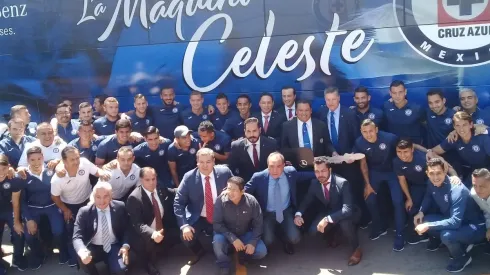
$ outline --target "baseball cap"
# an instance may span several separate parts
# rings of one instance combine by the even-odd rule
[[[188,135],[188,134],[193,132],[194,131],[187,129],[189,128],[184,125],[179,125],[181,126],[176,127],[174,131],[174,137],[178,138],[179,137],[184,137]]]

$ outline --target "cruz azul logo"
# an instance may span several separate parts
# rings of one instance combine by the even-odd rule
[[[421,55],[431,60],[441,64],[457,67],[467,67],[485,64],[490,62],[490,7],[489,0],[394,0],[394,10],[399,24],[399,28],[406,41]]]

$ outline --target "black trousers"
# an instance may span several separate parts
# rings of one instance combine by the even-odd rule
[[[192,225],[191,225],[195,230],[194,236],[192,240],[191,241],[187,241],[183,239],[183,235],[181,231],[180,233],[180,237],[185,246],[192,251],[193,254],[197,254],[202,250],[204,249],[202,245],[198,239],[198,236],[201,231],[205,231],[207,235],[212,235],[213,231],[213,225],[207,222],[206,218],[202,217],[200,217],[197,221],[197,222]]]
[[[334,234],[338,230],[342,231],[342,235],[346,237],[353,251],[359,247],[359,241],[357,231],[357,225],[360,218],[360,211],[355,211],[353,216],[333,224],[329,224],[325,229],[323,234]],[[310,226],[309,230],[309,234],[311,235],[322,234],[317,230],[317,226],[320,221],[328,215],[328,213],[323,212],[318,214]]]
[[[90,244],[87,248],[91,253],[92,259],[90,263],[86,265],[79,259],[79,263],[82,270],[86,273],[92,275],[97,275],[99,274],[95,265],[99,262],[104,261],[108,265],[110,274],[113,275],[123,275],[127,273],[127,267],[124,263],[121,256],[118,255],[121,247],[121,244],[116,243],[111,245],[111,250],[107,253],[103,250],[103,246]],[[131,262],[131,256],[130,259]]]
[[[135,258],[135,259],[141,267],[145,267],[149,264],[155,265],[158,259],[158,255],[167,252],[172,247],[179,242],[178,231],[174,229],[165,229],[164,234],[164,239],[159,243],[154,242],[151,238],[134,233],[133,232],[130,244],[131,246],[131,251],[135,253],[130,256]]]

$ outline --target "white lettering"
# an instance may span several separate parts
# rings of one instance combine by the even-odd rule
[[[455,61],[459,62],[463,62],[463,58],[464,54],[461,54],[457,53],[457,60]]]
[[[420,47],[427,52],[431,49],[432,45],[428,43],[426,42],[428,41],[424,41]]]
[[[342,55],[345,61],[349,63],[354,63],[358,62],[361,58],[365,56],[370,48],[374,42],[374,39],[371,39],[363,51],[356,57],[351,56],[352,51],[357,49],[361,46],[365,39],[365,32],[361,30],[354,30],[348,35],[342,44]]]
[[[439,58],[442,59],[444,59],[446,54],[446,51],[442,50],[441,50],[439,54]]]
[[[21,4],[17,5],[3,6],[0,11],[0,18],[4,18],[6,19],[8,18],[23,17],[27,16],[27,12],[26,7],[27,9],[27,4]]]
[[[477,52],[475,52],[475,59],[478,60],[479,60],[479,53]]]

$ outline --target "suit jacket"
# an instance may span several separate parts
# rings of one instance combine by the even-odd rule
[[[353,203],[349,182],[345,179],[335,174],[331,174],[331,180],[329,192],[329,201],[325,197],[323,187],[321,183],[317,179],[313,180],[304,199],[298,209],[298,212],[304,213],[315,200],[318,200],[324,208],[318,210],[328,213],[332,219],[333,222],[336,223],[347,218],[351,218],[354,214],[360,212]]]
[[[351,153],[354,146],[355,141],[360,135],[360,130],[358,126],[358,119],[356,115],[355,111],[343,106],[340,106],[340,110],[339,123],[337,131],[338,135],[338,144],[336,149],[337,153],[342,155],[346,153]],[[330,124],[328,123],[329,109],[323,105],[318,115],[319,119],[327,125],[328,133],[330,138]]]
[[[278,112],[274,110],[273,110],[270,115],[269,119],[269,123],[267,131],[265,131],[262,120],[262,113],[258,112],[252,115],[252,117],[256,117],[259,121],[259,122],[261,129],[261,134],[265,136],[274,138],[280,141],[280,137],[282,132],[282,127],[283,123],[287,120],[286,116],[282,115]]]
[[[95,205],[88,205],[81,208],[78,212],[74,226],[73,243],[75,251],[78,251],[85,248],[90,244],[98,229],[98,212]],[[125,244],[129,243],[129,231],[127,226],[129,218],[124,202],[112,200],[109,206],[111,217],[111,224],[113,232],[118,242]]]
[[[290,113],[286,112],[285,106],[286,105],[282,104],[281,105],[275,108],[275,112],[276,111],[281,115],[285,117],[286,121],[288,120],[288,116],[289,114]],[[294,108],[293,114],[293,118],[294,118],[296,114],[295,113],[296,108],[295,110]],[[296,106],[296,103],[295,104]]]
[[[269,181],[269,170],[265,168],[265,170],[255,173],[245,187],[245,191],[250,194],[254,195],[258,201],[261,207],[263,212],[267,212],[268,195],[269,187],[268,189]],[[287,166],[284,168],[284,172],[288,181],[290,189],[290,203],[294,210],[297,208],[296,190],[296,183],[299,181],[308,181],[316,177],[314,173],[310,171],[306,172],[299,172],[292,166]]]
[[[129,215],[131,225],[137,236],[149,239],[155,230],[150,227],[155,217],[154,214],[153,205],[150,199],[143,189],[142,185],[138,185],[129,196],[126,203]],[[157,193],[163,208],[163,216],[162,220],[164,229],[169,226],[170,221],[169,217],[171,217],[171,201],[168,199],[167,190],[157,187],[156,191]]]
[[[201,215],[202,209],[205,203],[204,198],[203,184],[201,179],[201,175],[197,167],[185,174],[178,188],[174,202],[174,210],[179,227],[187,224],[192,225],[196,223]],[[227,185],[227,180],[234,175],[227,166],[216,165],[213,170],[214,177],[216,184],[217,194],[218,196]]]
[[[253,174],[257,172],[261,171],[267,168],[267,159],[270,154],[278,150],[277,140],[261,136],[260,139],[259,162],[259,166],[257,169],[254,165],[252,160],[247,152],[248,146],[246,146],[248,140],[244,138],[232,142],[231,146],[231,150],[229,158],[229,166],[234,175],[242,177],[246,182],[249,181]]]
[[[331,156],[335,149],[331,143],[327,126],[321,121],[315,118],[311,118],[312,124],[313,140],[311,140],[313,147],[313,152],[314,156]],[[291,120],[284,122],[282,131],[281,140],[281,148],[299,148],[299,144],[298,131],[297,126],[298,120],[299,119],[295,118]]]

